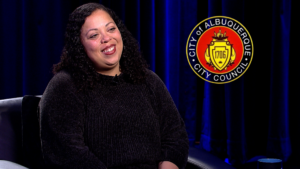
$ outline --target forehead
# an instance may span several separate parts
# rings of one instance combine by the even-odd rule
[[[105,26],[107,23],[112,22],[114,23],[113,19],[110,16],[106,11],[97,9],[97,10],[92,13],[91,15],[86,18],[84,23],[82,27],[83,31],[85,29],[94,28],[92,27],[97,28],[103,26]]]

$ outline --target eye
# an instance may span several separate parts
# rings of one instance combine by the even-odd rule
[[[113,27],[108,30],[111,32],[115,30],[117,28]]]
[[[98,36],[98,34],[94,34],[89,37],[90,38],[94,38]]]

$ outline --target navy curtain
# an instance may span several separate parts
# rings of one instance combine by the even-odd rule
[[[101,3],[115,11],[135,37],[140,43],[142,53],[147,60],[151,69],[157,73],[165,83],[186,123],[186,127],[192,146],[205,149],[232,164],[236,166],[249,162],[259,156],[273,157],[282,159],[286,162],[296,161],[300,156],[300,150],[298,134],[300,134],[300,117],[298,109],[299,91],[298,69],[300,62],[297,50],[299,41],[299,33],[296,29],[297,17],[295,4],[290,0],[267,0],[256,3],[250,0],[137,0],[93,0]],[[77,6],[92,1],[80,0],[75,1],[67,0],[63,1],[57,0],[1,0],[0,5],[0,99],[30,95],[41,95],[52,76],[51,70],[52,65],[58,62],[63,47],[64,33],[68,16]],[[185,51],[187,39],[191,31],[199,22],[208,17],[222,15],[231,17],[242,23],[248,30],[253,39],[254,49],[254,57],[249,69],[241,78],[228,84],[218,85],[205,82],[193,73],[187,62]]]

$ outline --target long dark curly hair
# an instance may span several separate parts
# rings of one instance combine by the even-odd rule
[[[61,70],[65,70],[69,72],[72,76],[80,89],[92,88],[101,80],[101,76],[97,73],[91,61],[88,57],[81,42],[80,37],[82,25],[84,24],[86,18],[92,14],[96,10],[101,10],[105,11],[109,14],[116,24],[121,34],[123,42],[124,47],[120,61],[120,68],[125,78],[129,81],[133,83],[143,83],[145,80],[145,76],[146,70],[148,66],[145,60],[141,55],[138,42],[127,29],[123,23],[115,13],[115,12],[108,8],[100,4],[96,3],[87,3],[77,8],[70,14],[69,19],[66,30],[65,37],[65,45],[61,57],[61,61],[53,67],[53,73],[55,74]]]

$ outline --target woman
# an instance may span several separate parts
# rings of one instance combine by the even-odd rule
[[[109,168],[184,168],[187,160],[188,150],[188,141],[184,124],[168,91],[163,83],[156,74],[146,68],[146,64],[142,58],[139,49],[139,45],[113,11],[99,4],[89,3],[78,7],[70,16],[66,31],[65,45],[60,62],[54,66],[55,75],[48,84],[40,103],[40,113],[41,141],[43,156],[46,164],[54,168],[104,169]]]

